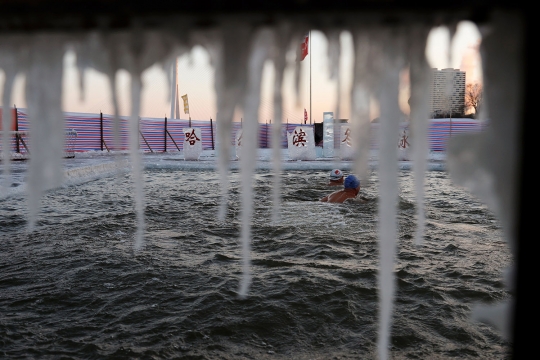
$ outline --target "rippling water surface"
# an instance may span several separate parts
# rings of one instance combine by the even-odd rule
[[[196,359],[321,358],[372,358],[376,355],[378,246],[377,241],[377,174],[373,174],[361,193],[371,201],[365,204],[324,204],[316,201],[336,188],[325,187],[327,172],[288,172],[284,174],[282,224],[271,225],[271,172],[258,172],[255,180],[256,194],[253,221],[252,263],[253,282],[248,299],[240,300],[236,294],[241,274],[239,235],[239,175],[234,173],[227,222],[216,222],[220,179],[214,171],[145,171],[146,211],[146,248],[140,252],[132,251],[135,220],[130,175],[101,179],[47,193],[36,231],[25,233],[26,204],[23,198],[0,199],[0,358],[187,358]],[[396,266],[397,290],[391,345],[393,358],[506,358],[509,347],[492,328],[469,321],[470,309],[478,302],[493,302],[509,296],[503,285],[501,272],[512,260],[497,221],[488,209],[464,191],[453,186],[445,172],[427,173],[427,221],[425,246],[418,248],[413,245],[415,225],[412,173],[400,173],[398,249]]]

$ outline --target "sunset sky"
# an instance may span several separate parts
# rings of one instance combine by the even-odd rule
[[[318,31],[311,31],[311,52],[302,63],[302,76],[300,106],[296,106],[293,79],[294,55],[289,57],[293,59],[286,73],[284,88],[284,119],[297,123],[303,118],[304,107],[309,113],[309,65],[311,56],[312,76],[312,120],[321,123],[323,112],[336,110],[336,82],[329,79],[327,51],[328,44],[324,35]],[[481,72],[478,48],[481,37],[475,25],[469,22],[461,22],[452,45],[453,57],[448,60],[448,30],[444,27],[433,29],[428,40],[426,54],[431,66],[439,69],[448,67],[459,68],[467,72],[466,82],[481,82]],[[178,66],[180,95],[188,94],[191,118],[199,120],[215,119],[216,113],[214,86],[214,71],[210,65],[207,52],[201,47],[197,45],[190,54],[179,58]],[[84,101],[81,101],[74,52],[68,51],[64,58],[64,82],[63,105],[64,111],[95,113],[102,111],[109,114],[113,113],[108,80],[104,75],[94,70],[88,70],[86,74],[86,92]],[[169,86],[163,69],[157,64],[143,72],[143,87],[141,116],[161,118],[170,115],[170,103]],[[353,59],[351,33],[343,32],[341,36],[341,77],[342,81],[341,118],[350,118],[349,104]],[[273,64],[267,61],[263,75],[262,95],[259,121],[263,122],[272,118]],[[120,71],[117,76],[120,101],[120,110],[123,115],[129,115],[129,74],[125,71]],[[25,79],[21,75],[16,78],[13,101],[18,107],[26,107],[23,90]],[[403,112],[408,113],[408,77],[405,71],[402,77],[400,101]],[[374,103],[372,111],[372,119],[379,114]],[[4,73],[0,70],[0,84],[3,84]],[[181,118],[188,118],[182,111]]]

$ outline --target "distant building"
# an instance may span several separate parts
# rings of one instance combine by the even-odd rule
[[[464,112],[465,100],[465,72],[458,69],[449,68],[440,70],[434,68],[432,71],[432,80],[430,88],[430,112],[435,115],[438,114],[444,115],[449,114],[450,110],[454,114],[461,114]]]

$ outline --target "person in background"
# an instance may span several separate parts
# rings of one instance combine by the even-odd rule
[[[360,190],[360,182],[354,175],[350,175],[345,178],[343,185],[344,185],[344,189],[332,193],[320,199],[321,202],[342,203],[349,199],[355,199],[358,194]],[[363,202],[362,200],[357,202]]]
[[[330,179],[328,184],[326,185],[331,186],[339,186],[343,185],[344,181],[344,176],[342,171],[338,169],[335,169],[331,171],[330,175]]]

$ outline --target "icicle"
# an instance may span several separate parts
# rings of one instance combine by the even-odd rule
[[[411,136],[411,141],[413,153],[415,190],[417,217],[417,227],[415,235],[415,245],[422,245],[425,225],[424,200],[424,182],[428,156],[429,152],[428,133],[429,123],[428,119],[429,115],[429,89],[431,78],[431,72],[425,56],[425,49],[430,28],[423,26],[416,26],[411,29],[409,37],[410,76],[411,82],[411,96],[410,100],[411,112],[411,123],[412,127]]]
[[[241,235],[242,250],[243,276],[239,291],[239,297],[246,297],[251,281],[250,266],[251,221],[253,205],[253,186],[252,181],[256,165],[258,141],[258,117],[262,77],[262,73],[264,62],[268,59],[272,33],[268,30],[261,30],[254,38],[254,43],[252,52],[250,56],[247,71],[247,89],[245,101],[244,113],[245,119],[243,123],[243,140],[240,163],[241,173],[241,200],[242,204],[241,217],[242,224]]]
[[[130,41],[123,43],[129,47],[124,50],[124,63],[119,63],[131,73],[131,112],[129,124],[129,140],[133,179],[135,187],[135,205],[137,217],[137,231],[134,245],[134,249],[138,250],[142,248],[144,244],[144,231],[145,227],[144,216],[144,209],[143,170],[139,150],[139,119],[142,86],[141,79],[141,74],[145,68],[149,67],[167,54],[167,44],[161,41],[160,34],[151,32],[147,33],[143,33],[140,28],[135,27],[131,32],[129,36]]]
[[[331,80],[336,80],[337,84],[336,89],[336,98],[335,119],[340,119],[340,93],[341,89],[340,72],[340,56],[341,52],[340,35],[340,30],[332,30],[327,34],[328,42],[329,73]]]
[[[121,180],[120,176],[122,159],[120,155],[120,152],[122,148],[121,131],[121,127],[120,110],[118,100],[116,76],[118,70],[114,50],[112,50],[110,46],[102,51],[107,54],[107,64],[106,68],[107,70],[106,74],[109,80],[109,83],[111,95],[111,102],[113,106],[113,140],[112,149],[116,151],[115,160],[117,166],[116,179],[117,185],[120,186]]]
[[[517,257],[516,228],[516,215],[518,196],[518,164],[520,156],[518,143],[521,124],[522,88],[523,75],[522,68],[523,44],[518,40],[523,38],[522,34],[523,30],[518,17],[511,13],[494,12],[489,33],[485,35],[481,45],[483,76],[485,87],[484,104],[489,114],[489,126],[484,133],[457,136],[451,139],[448,150],[448,165],[451,177],[456,184],[466,186],[498,215],[504,235],[514,256]],[[509,334],[512,320],[498,322],[503,334]],[[488,307],[476,309],[477,318],[482,318],[482,313],[489,313]],[[497,311],[511,311],[512,307],[495,306]],[[507,315],[501,313],[498,319],[507,319]]]
[[[395,281],[393,273],[396,248],[397,228],[398,171],[396,138],[399,131],[400,110],[398,101],[399,85],[399,73],[402,67],[401,38],[395,33],[388,32],[383,39],[383,56],[381,60],[384,66],[384,70],[381,75],[380,82],[380,91],[379,174],[379,240],[380,264],[378,281],[379,293],[379,328],[378,349],[379,359],[387,359],[390,338],[391,320],[395,287]]]
[[[77,57],[77,63],[80,68],[92,67],[106,75],[109,81],[111,96],[111,102],[113,106],[114,112],[113,124],[112,128],[113,132],[113,143],[108,145],[112,150],[117,151],[121,150],[121,135],[120,111],[118,102],[116,80],[116,74],[119,68],[121,45],[127,41],[125,34],[111,34],[91,33],[88,37],[75,46]],[[115,161],[118,169],[116,179],[117,185],[121,181],[119,176],[122,166],[122,161],[118,152]]]
[[[64,115],[61,108],[64,43],[64,37],[52,35],[38,35],[32,38],[26,85],[26,99],[28,107],[28,119],[30,123],[30,134],[34,134],[29,137],[30,160],[29,164],[28,177],[29,227],[31,230],[35,223],[40,204],[40,197],[44,191],[61,185],[62,179],[62,159],[64,151]]]
[[[2,99],[2,115],[3,121],[2,126],[2,130],[1,147],[3,156],[2,158],[4,182],[0,187],[1,190],[7,192],[11,184],[11,140],[12,136],[10,132],[12,128],[12,110],[10,106],[11,102],[14,81],[16,74],[16,51],[10,47],[0,53],[0,66],[4,69],[5,76]]]
[[[11,97],[15,75],[12,69],[8,70],[5,70],[5,80],[3,90],[3,105],[2,110],[3,120],[2,127],[3,131],[2,136],[2,152],[3,156],[2,160],[3,164],[4,184],[2,184],[6,191],[8,190],[11,183],[10,160],[11,162],[11,136],[10,132],[12,125],[12,110],[9,105],[11,102]]]
[[[375,87],[371,85],[374,75],[370,68],[372,62],[369,58],[372,45],[370,42],[368,33],[364,30],[360,30],[353,33],[355,54],[354,65],[354,80],[351,92],[351,121],[353,141],[353,146],[356,154],[354,166],[355,173],[364,181],[368,180],[368,165],[370,150],[370,121],[369,117],[370,111],[370,99],[371,89]]]
[[[113,128],[114,136],[114,148],[118,150],[121,146],[119,109],[116,86],[116,72],[120,69],[127,69],[131,75],[131,111],[129,123],[129,144],[135,190],[135,205],[137,217],[137,230],[135,238],[134,248],[137,250],[143,248],[144,220],[144,199],[142,175],[142,166],[139,151],[139,119],[141,90],[142,86],[140,77],[143,71],[157,62],[170,56],[174,41],[165,33],[158,31],[149,31],[145,32],[140,28],[136,26],[128,32],[106,33],[92,33],[83,45],[79,47],[78,53],[88,57],[85,62],[108,76],[111,89],[111,100],[113,104],[115,115]],[[117,168],[121,169],[121,159],[117,157]]]
[[[230,157],[232,121],[235,108],[242,98],[245,91],[247,62],[249,51],[244,44],[249,43],[250,29],[236,24],[229,24],[224,26],[221,33],[209,41],[205,42],[215,68],[215,85],[217,101],[217,118],[216,123],[217,131],[218,167],[221,183],[221,203],[218,213],[218,219],[223,222],[226,216],[228,199],[228,174]]]
[[[137,229],[134,246],[135,250],[141,249],[143,245],[144,227],[144,197],[142,173],[143,170],[139,150],[139,123],[140,101],[142,84],[141,83],[140,74],[132,72],[131,77],[131,111],[129,127],[130,131],[129,141],[130,149],[130,154],[132,166],[132,174],[135,187],[135,204],[137,219]]]
[[[282,88],[286,59],[285,57],[287,49],[287,45],[290,40],[289,36],[290,32],[285,28],[282,27],[275,30],[274,45],[274,54],[273,59],[275,71],[274,94],[274,122],[272,125],[271,147],[272,145],[272,164],[274,173],[273,182],[273,190],[272,195],[273,199],[272,220],[274,224],[278,223],[280,219],[281,187],[282,151],[281,146],[283,106]]]
[[[121,150],[121,130],[120,113],[117,93],[116,78],[116,72],[112,72],[108,75],[111,92],[111,101],[113,105],[114,112],[113,125],[113,149],[117,151]],[[118,157],[118,162],[121,159]]]
[[[170,55],[162,63],[162,68],[166,76],[166,88],[165,95],[167,101],[171,101],[171,106],[170,119],[175,118],[173,117],[174,111],[174,102],[171,100],[175,98],[173,96],[176,92],[176,84],[178,77],[178,58],[187,53],[189,57],[193,53],[188,51],[190,50],[183,45],[179,46],[175,43],[174,45],[171,45],[172,51]],[[176,68],[176,76],[174,73]],[[203,40],[202,38],[197,40]]]
[[[76,48],[78,51],[76,49],[76,65],[78,73],[79,86],[80,96],[80,100],[83,101],[85,100],[85,77],[86,69],[88,66],[87,61],[88,63],[89,56],[83,53],[86,48],[79,43],[77,43]]]
[[[340,117],[341,89],[340,64],[341,45],[340,42],[340,30],[332,30],[327,33],[328,43],[329,73],[331,80],[336,80],[336,100],[334,116],[334,134],[341,134],[340,130],[341,124],[339,121]],[[340,167],[338,163],[341,155],[339,146],[334,146],[334,158],[336,162],[335,167]]]

